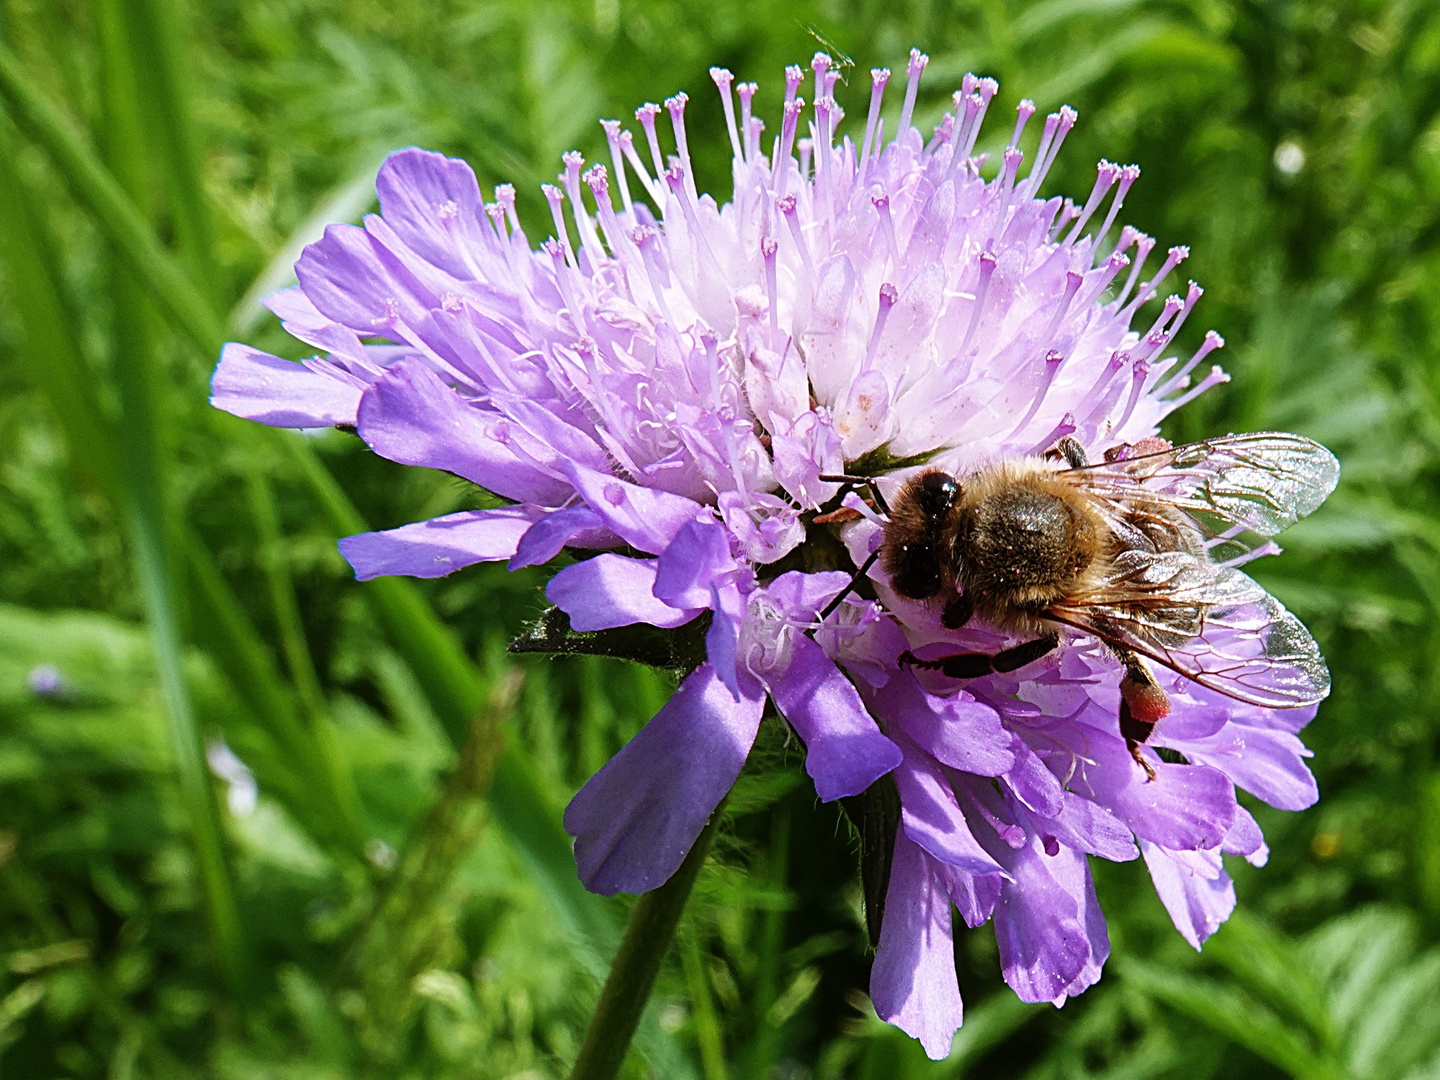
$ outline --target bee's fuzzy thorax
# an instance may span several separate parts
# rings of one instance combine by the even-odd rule
[[[1040,461],[1017,459],[1001,462],[965,480],[950,523],[957,583],[974,598],[977,614],[996,625],[1012,623],[1018,614],[1029,616],[1084,587],[1084,580],[1105,551],[1108,529],[1083,492]]]

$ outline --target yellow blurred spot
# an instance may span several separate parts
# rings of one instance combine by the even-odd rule
[[[1316,834],[1311,843],[1312,852],[1319,860],[1328,860],[1337,855],[1341,849],[1341,840],[1339,835],[1331,832],[1321,832]]]

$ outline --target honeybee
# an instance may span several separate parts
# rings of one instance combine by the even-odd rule
[[[911,477],[888,507],[872,482],[868,486],[887,522],[877,552],[896,594],[941,605],[941,623],[952,631],[977,618],[995,629],[1030,639],[995,653],[962,652],[922,659],[907,651],[900,663],[961,679],[1019,670],[1055,649],[1065,628],[1097,637],[1123,665],[1119,728],[1138,764],[1153,778],[1153,768],[1139,751],[1171,704],[1146,661],[1163,665],[1212,690],[1254,705],[1284,709],[1314,704],[1329,694],[1330,677],[1316,644],[1302,623],[1234,564],[1269,545],[1270,538],[1319,507],[1338,482],[1339,462],[1321,445],[1291,433],[1257,433],[1175,446],[1157,438],[1115,448],[1091,465],[1079,443],[1067,437],[1043,456],[1003,460],[961,478],[933,468]]]

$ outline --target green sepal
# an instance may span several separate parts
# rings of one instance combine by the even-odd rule
[[[901,817],[901,805],[898,789],[892,776],[888,774],[881,777],[862,793],[840,800],[844,812],[860,837],[860,870],[864,899],[866,929],[871,948],[878,947],[896,839]]]
[[[947,448],[939,447],[914,455],[899,457],[892,455],[889,450],[889,442],[864,454],[859,458],[845,465],[845,473],[850,476],[875,477],[887,474],[898,470],[916,467],[927,463]]]
[[[690,672],[706,659],[705,638],[712,616],[709,611],[703,612],[690,622],[674,630],[668,630],[641,623],[599,631],[581,632],[572,629],[567,615],[557,607],[551,606],[507,647],[510,653],[540,653],[554,655],[594,655],[628,660],[657,668]]]

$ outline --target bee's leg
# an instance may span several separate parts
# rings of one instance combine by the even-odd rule
[[[1071,467],[1077,469],[1086,467],[1089,462],[1083,448],[1077,440],[1070,436],[1066,436],[1057,441],[1055,448],[1065,459]]]
[[[1156,772],[1151,763],[1142,755],[1140,748],[1147,740],[1155,725],[1140,722],[1133,716],[1127,702],[1122,698],[1120,709],[1120,730],[1132,757],[1147,773],[1147,782],[1156,780]]]
[[[891,515],[890,510],[886,501],[880,491],[876,478],[852,476],[841,474],[823,474],[818,477],[823,482],[841,484],[847,491],[862,487],[867,489],[876,510],[888,519]]]
[[[1045,452],[1043,456],[1050,460],[1058,460],[1063,458],[1072,469],[1078,469],[1085,468],[1088,464],[1088,459],[1082,446],[1072,436],[1064,436],[1056,442],[1054,446]]]
[[[1057,646],[1059,640],[1052,634],[1005,649],[993,654],[976,652],[958,653],[929,660],[921,660],[907,650],[899,659],[900,663],[928,670],[938,670],[948,677],[957,679],[974,678],[994,673],[1009,673],[1042,658]]]
[[[1121,699],[1119,714],[1119,727],[1132,756],[1147,774],[1147,782],[1156,778],[1155,769],[1140,752],[1140,746],[1147,742],[1157,723],[1170,712],[1170,704],[1168,696],[1140,657],[1127,650],[1117,650],[1125,666],[1126,672],[1120,683]]]
[[[947,604],[943,610],[941,618],[942,625],[947,629],[954,630],[961,628],[970,620],[974,612],[974,606],[973,601],[968,594],[961,594]]]

